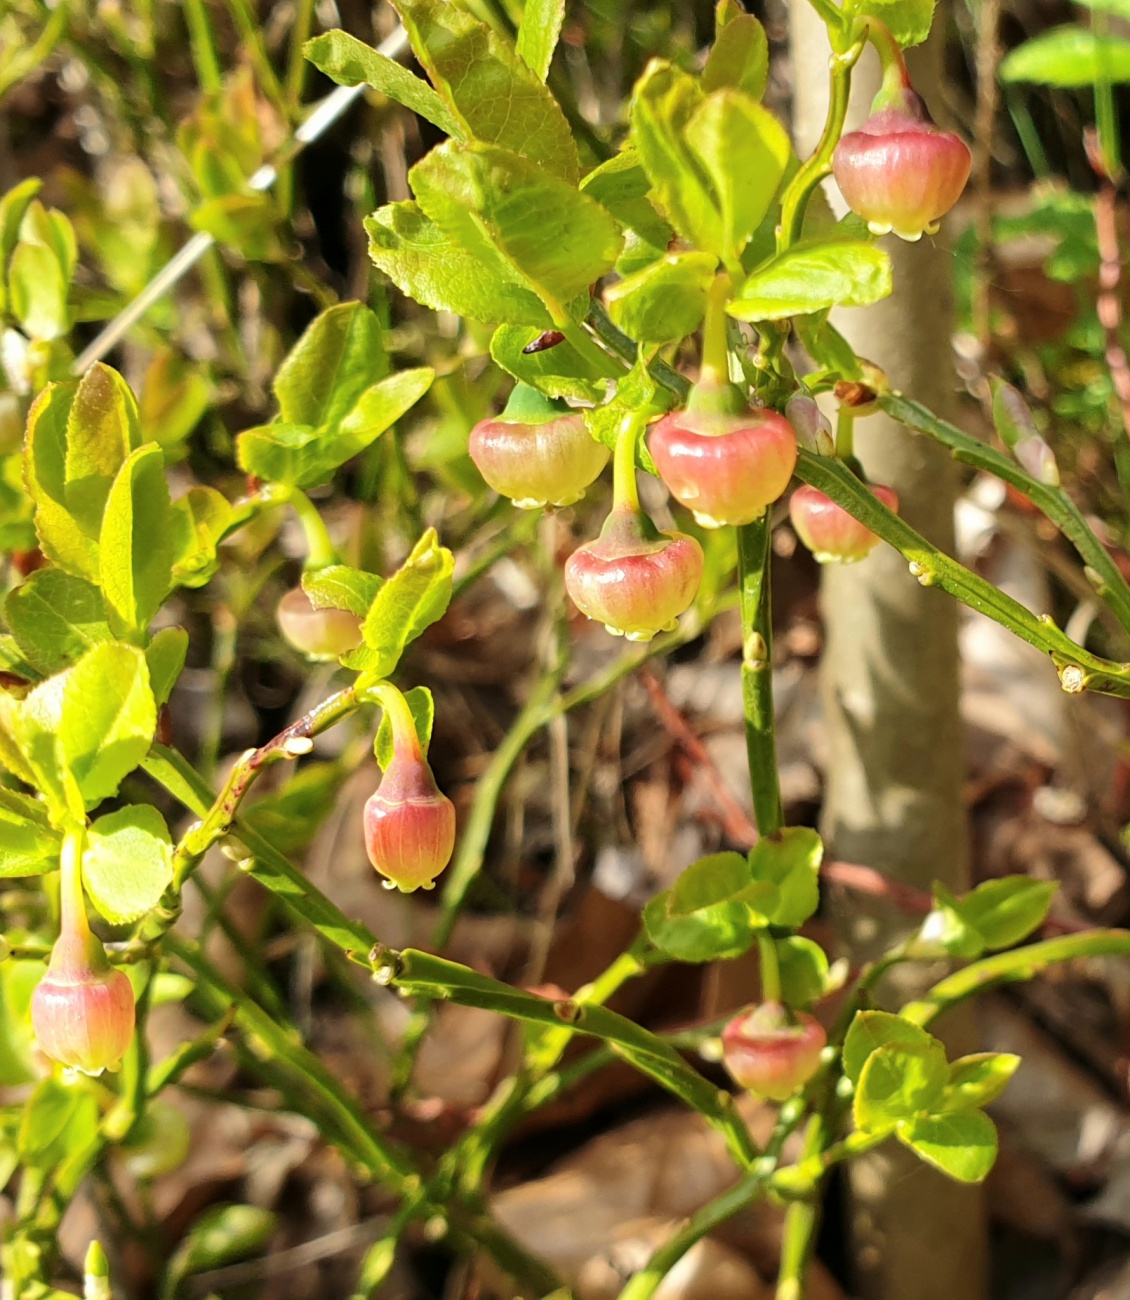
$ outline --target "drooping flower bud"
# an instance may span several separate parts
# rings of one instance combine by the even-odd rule
[[[916,241],[925,233],[935,233],[939,219],[954,206],[967,183],[971,167],[971,151],[958,136],[934,126],[919,95],[907,86],[897,92],[881,94],[870,117],[858,129],[843,136],[833,153],[833,175],[850,209],[865,220],[873,234],[894,233],[907,241]]]
[[[64,931],[54,945],[46,973],[34,991],[31,1003],[31,1020],[36,1040],[45,1054],[61,1064],[95,1075],[107,1069],[116,1070],[131,1041],[135,1022],[135,999],[130,981],[123,972],[110,965],[101,942],[86,929],[80,933]]]
[[[767,1002],[741,1013],[726,1025],[722,1033],[723,1061],[730,1074],[740,1086],[763,1098],[783,1102],[810,1080],[818,1068],[821,1053],[827,1041],[825,1030],[814,1017],[805,1013],[791,1012],[777,1002]]]
[[[469,442],[470,457],[489,486],[522,508],[569,505],[581,498],[609,461],[610,450],[591,436],[581,415],[562,402],[552,401],[526,385],[517,385],[501,417],[480,421],[472,430]]]
[[[658,631],[671,630],[696,597],[705,559],[700,544],[688,535],[674,531],[660,533],[643,513],[627,508],[614,508],[607,518],[599,538],[578,548],[565,564],[565,586],[575,605],[588,617],[604,624],[609,632],[636,641],[649,641]]]
[[[747,524],[761,517],[769,506],[784,493],[795,467],[797,455],[796,435],[785,417],[769,409],[754,409],[737,415],[709,409],[689,409],[664,416],[649,433],[648,445],[658,471],[674,497],[693,512],[695,519],[705,528]]]
[[[320,660],[332,660],[361,645],[361,619],[350,611],[333,608],[319,608],[314,606],[306,592],[299,586],[287,592],[279,602],[276,615],[280,630],[288,643],[308,657]]]
[[[423,752],[410,709],[402,694],[389,683],[383,683],[376,692],[393,730],[393,751],[377,790],[366,802],[363,819],[366,850],[373,867],[393,886],[404,892],[433,888],[433,882],[450,861],[454,847],[456,824],[454,805],[439,789]]]
[[[790,520],[799,538],[820,563],[851,563],[865,558],[882,540],[847,511],[811,485],[802,485],[793,494],[789,505]],[[899,505],[897,492],[883,485],[872,485],[871,492],[888,508],[897,513]]]

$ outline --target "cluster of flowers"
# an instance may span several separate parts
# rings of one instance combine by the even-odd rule
[[[790,419],[771,409],[734,409],[733,389],[703,380],[685,410],[664,416],[647,434],[650,453],[669,491],[704,528],[745,525],[760,518],[786,491],[797,461],[797,434]],[[962,141],[932,125],[898,58],[893,66],[903,77],[882,92],[868,121],[840,141],[833,159],[834,175],[847,203],[875,231],[917,240],[956,202],[968,178],[971,155]],[[660,530],[639,507],[635,490],[635,441],[632,437],[630,468],[619,465],[616,500],[598,538],[575,550],[564,568],[567,591],[578,608],[616,634],[643,641],[672,626],[695,599],[704,563],[700,543],[687,533]],[[61,932],[32,1000],[32,1024],[39,1046],[54,1061],[91,1073],[117,1068],[134,1032],[135,1002],[129,978],[109,964],[104,947],[88,927],[81,881],[81,837],[64,851]],[[564,506],[579,500],[605,467],[610,452],[592,437],[581,414],[519,390],[519,398],[499,418],[483,421],[471,432],[470,455],[489,485],[522,507]],[[455,807],[438,789],[404,698],[391,687],[382,702],[391,715],[394,754],[364,812],[365,843],[371,862],[390,887],[429,889],[453,855]],[[738,1014],[723,1033],[723,1059],[738,1084],[767,1098],[783,1101],[817,1071],[827,1037],[816,1019],[771,1001]],[[806,485],[792,494],[789,514],[797,535],[822,563],[860,561],[880,540],[827,496]],[[284,596],[278,611],[279,627],[292,645],[313,658],[332,659],[361,643],[360,621],[348,611],[315,608],[300,587]],[[899,506],[892,489],[877,484],[871,490],[893,511]],[[814,406],[789,409],[812,435]]]

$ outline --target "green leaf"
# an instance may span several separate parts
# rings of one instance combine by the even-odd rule
[[[184,456],[184,443],[211,404],[213,389],[200,367],[168,347],[157,349],[145,371],[140,391],[138,409],[142,443],[157,442],[165,451],[168,462],[172,463]]]
[[[97,582],[99,576],[97,534],[84,528],[68,506],[66,488],[67,421],[78,387],[77,381],[48,385],[33,403],[29,413],[24,454],[24,473],[29,495],[35,503],[35,529],[44,553],[67,572]]]
[[[279,405],[282,422],[318,427],[335,424],[354,407],[362,393],[388,372],[388,359],[383,345],[382,330],[376,315],[362,302],[349,302],[336,305],[319,314],[310,324],[276,373],[273,388]],[[333,32],[326,36],[339,36],[345,33]]]
[[[83,858],[83,882],[96,909],[111,924],[123,924],[138,920],[158,903],[172,878],[173,850],[171,838],[161,814],[152,805],[130,805],[97,819],[90,828]]]
[[[804,1008],[822,997],[827,990],[829,967],[828,957],[818,943],[799,935],[773,941],[777,952],[783,1002],[791,1008]]]
[[[565,9],[565,0],[525,0],[516,43],[517,54],[542,82],[546,80],[563,21]]]
[[[816,831],[805,827],[788,827],[773,835],[762,837],[750,852],[749,857],[752,878],[770,883],[777,887],[777,902],[769,916],[771,924],[796,929],[815,912],[819,902],[818,878],[823,855],[823,844]]]
[[[330,608],[348,610],[364,620],[384,582],[379,576],[343,565],[332,565],[314,570],[306,570],[302,576],[302,586],[315,608]]]
[[[287,854],[300,852],[307,847],[328,815],[333,811],[342,780],[342,769],[337,762],[307,763],[280,789],[258,799],[240,815],[242,819],[280,851]]]
[[[447,0],[397,0],[396,6],[418,59],[468,137],[519,152],[552,174],[574,182],[579,172],[577,149],[564,114],[550,92],[510,46],[483,23]]]
[[[552,316],[559,318],[572,299],[587,292],[589,285],[612,268],[623,242],[614,221],[598,203],[518,154],[494,146],[448,142],[430,153],[410,171],[410,180],[421,207],[446,233],[474,255],[493,273],[526,285],[542,299]]]
[[[506,322],[546,329],[552,322],[540,298],[510,272],[496,264],[490,266],[445,233],[413,203],[387,204],[365,220],[371,260],[408,296],[423,305],[438,311],[446,311],[469,319],[491,323]]]
[[[586,426],[595,438],[614,450],[626,415],[645,415],[650,419],[662,414],[677,401],[676,395],[656,382],[649,371],[645,356],[641,353],[628,375],[618,381],[612,398],[601,406],[583,412]],[[648,473],[657,474],[643,438],[639,438],[636,449],[637,461]]]
[[[420,744],[425,758],[429,747],[434,723],[434,700],[428,687],[416,686],[405,692],[404,697],[411,712]],[[389,714],[386,709],[382,714],[374,742],[374,755],[382,771],[387,769],[393,757],[393,730]]]
[[[928,1044],[892,1044],[878,1048],[869,1055],[860,1075],[853,1104],[853,1115],[857,1128],[872,1133],[891,1130],[900,1122],[933,1111],[942,1101],[950,1072],[942,1045],[932,1039]]]
[[[8,262],[18,242],[20,226],[27,208],[42,187],[42,179],[32,176],[10,189],[0,199],[0,315],[7,311],[6,271]]]
[[[59,864],[61,837],[51,827],[42,804],[29,796],[0,787],[0,878],[37,875],[56,869]]]
[[[115,794],[123,778],[141,763],[150,746],[156,725],[156,709],[145,658],[140,649],[120,643],[104,643],[93,648],[73,667],[43,686],[62,680],[63,686],[59,717],[59,739],[63,758],[72,773],[87,805],[92,806]],[[44,689],[42,685],[29,695],[28,700]]]
[[[130,388],[117,372],[101,363],[94,363],[82,377],[67,416],[65,463],[65,502],[89,537],[98,538],[105,504],[118,472],[128,456],[140,446],[140,430],[137,406]]]
[[[174,552],[174,528],[169,491],[164,472],[164,456],[158,444],[152,442],[130,454],[119,471],[106,502],[99,543],[101,584],[111,628],[120,635],[145,634],[171,587]]]
[[[98,1102],[89,1084],[85,1081],[65,1082],[48,1077],[39,1083],[23,1107],[18,1138],[18,1150],[23,1163],[33,1168],[55,1171],[69,1156],[87,1148],[95,1136],[99,1120]]]
[[[622,279],[606,291],[606,299],[612,320],[632,338],[640,342],[661,344],[680,340],[695,332],[703,321],[707,296],[716,271],[717,259],[713,254],[695,252],[667,253],[661,259]]]
[[[567,397],[597,403],[603,398],[608,380],[594,374],[594,368],[587,358],[582,357],[567,339],[543,351],[528,354],[523,350],[538,338],[543,331],[535,327],[516,325],[502,325],[495,331],[490,344],[491,355],[497,364],[514,377],[550,397]]]
[[[708,56],[701,78],[703,90],[708,93],[723,88],[736,88],[758,100],[762,98],[767,83],[769,62],[767,36],[763,25],[753,16],[742,11],[735,0],[720,0],[716,7],[717,36]]]
[[[77,261],[77,241],[73,226],[67,216],[59,210],[46,208],[39,200],[33,200],[28,206],[21,221],[19,236],[21,242],[48,248],[54,253],[66,281],[71,281]]]
[[[694,113],[701,105],[703,96],[696,79],[662,60],[652,60],[635,88],[630,111],[633,136],[640,159],[652,185],[656,202],[681,235],[701,250],[721,254],[725,244],[720,217],[707,176],[687,141],[687,129]]]
[[[388,58],[340,29],[334,29],[308,41],[304,47],[304,56],[336,83],[349,86],[365,83],[429,121],[449,136],[462,138],[464,134],[461,124],[453,115],[442,98],[425,82],[414,75],[393,59]]]
[[[0,689],[0,766],[26,784],[37,785],[36,773],[24,752],[21,740],[20,716],[22,712],[21,702],[4,689]]]
[[[399,371],[372,385],[360,394],[355,404],[340,420],[333,430],[323,430],[324,445],[323,456],[327,468],[332,470],[360,453],[405,414],[429,389],[435,377],[435,371],[427,367]]]
[[[989,950],[1011,947],[1029,935],[1045,921],[1052,899],[1058,888],[1058,883],[1036,881],[1024,876],[1009,876],[984,882],[960,900],[958,911],[963,920],[978,931]]]
[[[362,627],[364,645],[342,657],[346,666],[386,677],[391,674],[408,644],[444,614],[451,597],[454,560],[451,552],[439,544],[435,529],[427,529],[400,569],[383,584],[369,610]]]
[[[999,74],[1004,83],[1030,82],[1063,88],[1090,88],[1098,81],[1101,72],[1112,83],[1130,82],[1130,40],[1120,37],[1099,37],[1089,28],[1072,23],[1050,29],[1015,48],[1001,62]]]
[[[920,1117],[911,1124],[899,1125],[897,1138],[926,1162],[957,1181],[971,1183],[981,1182],[992,1168],[998,1149],[997,1131],[991,1119],[981,1111],[969,1110],[950,1114]]]
[[[928,37],[932,24],[935,4],[935,0],[862,0],[855,11],[862,15],[872,15],[885,23],[898,43],[905,48],[920,44]]]
[[[101,592],[92,584],[53,566],[33,573],[7,596],[4,606],[5,620],[20,650],[29,664],[42,674],[49,675],[72,664],[93,645],[111,639]]]
[[[767,925],[766,914],[775,900],[775,889],[770,885],[751,880],[748,863],[739,853],[721,853],[705,857],[686,868],[677,879],[673,888],[654,897],[644,909],[644,926],[651,941],[676,961],[701,962],[740,956],[749,949],[759,929]]]
[[[64,691],[73,667],[40,683],[18,704],[12,702],[6,721],[30,775],[29,780],[44,796],[52,821],[58,826],[66,817],[81,818],[86,808],[74,777],[67,768],[61,737]]]
[[[742,288],[740,297],[727,307],[728,313],[741,320],[756,321],[782,319],[793,315],[821,311],[834,306],[866,306],[887,297],[892,289],[891,265],[887,253],[864,241],[845,240],[801,244],[772,260],[749,276]]]
[[[27,335],[34,340],[50,341],[64,336],[71,325],[68,307],[69,286],[54,251],[42,245],[20,242],[11,256],[8,271],[8,291],[11,310]]]
[[[675,235],[673,228],[659,215],[649,198],[651,182],[636,152],[627,148],[587,174],[580,184],[581,190],[597,201],[611,213],[626,235],[625,248],[617,263],[619,274],[627,275],[664,256]]]
[[[863,1068],[872,1052],[881,1047],[898,1044],[927,1047],[934,1039],[919,1026],[897,1015],[881,1011],[862,1011],[855,1014],[845,1038],[842,1055],[844,1073],[853,1085],[858,1085]]]
[[[752,98],[738,90],[724,89],[708,96],[692,116],[686,127],[686,143],[692,148],[711,187],[721,222],[721,246],[712,250],[734,262],[768,212],[792,154],[790,139],[778,121]]]
[[[322,481],[324,468],[320,430],[307,425],[297,425],[278,422],[244,431],[237,437],[237,461],[241,469],[265,481],[291,487]]]
[[[156,633],[144,651],[155,703],[159,707],[167,703],[186,661],[189,639],[187,631],[180,627],[166,627]]]
[[[1020,1056],[1007,1053],[981,1053],[962,1057],[951,1064],[949,1081],[942,1109],[947,1112],[985,1107],[1001,1095],[1021,1063]]]
[[[175,585],[196,588],[206,584],[219,568],[218,546],[231,525],[234,512],[230,503],[214,488],[195,485],[173,502],[170,528],[172,540],[172,578]]]
[[[275,1229],[276,1216],[268,1210],[251,1205],[221,1204],[206,1209],[189,1229],[167,1265],[163,1293],[171,1296],[181,1294],[180,1280],[195,1273],[210,1271],[260,1251],[266,1247]]]

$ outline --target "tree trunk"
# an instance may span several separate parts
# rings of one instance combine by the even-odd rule
[[[821,679],[829,739],[829,759],[822,828],[831,856],[875,867],[927,890],[936,879],[958,892],[967,888],[966,829],[961,796],[962,765],[956,604],[943,593],[920,586],[896,551],[884,545],[860,564],[824,568],[822,602],[826,636]],[[980,1300],[986,1293],[986,1236],[981,1192],[948,1181],[892,1142],[852,1167],[850,1205],[854,1290],[866,1300]],[[952,404],[950,254],[929,237],[910,245],[889,236],[882,243],[893,259],[895,293],[877,307],[839,312],[835,322],[860,354],[883,368],[895,386],[943,413]],[[938,546],[952,553],[955,474],[947,452],[879,414],[856,422],[856,451],[872,480],[896,488],[902,516]],[[811,152],[823,126],[828,103],[827,35],[808,3],[790,4],[795,91],[794,130],[801,157]],[[841,893],[832,902],[845,953],[855,962],[880,954],[912,927],[898,910]],[[942,41],[933,40],[909,58],[915,84],[932,108],[937,108]],[[849,129],[863,120],[878,85],[878,62],[869,48],[855,73]],[[886,1004],[895,1006],[917,991],[904,975],[885,989]],[[949,1046],[971,1051],[968,1022],[949,1025]],[[830,186],[832,204],[843,203]]]

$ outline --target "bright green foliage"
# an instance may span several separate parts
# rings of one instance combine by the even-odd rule
[[[986,881],[959,899],[940,885],[935,886],[936,907],[924,921],[914,945],[924,953],[938,951],[969,959],[997,949],[1009,947],[1023,939],[1044,922],[1058,885],[1054,882],[1040,882],[1020,875]]]
[[[111,628],[118,635],[129,637],[143,636],[171,588],[174,551],[173,517],[161,449],[155,444],[149,444],[130,454],[119,470],[105,504],[99,542],[101,584]]]
[[[1005,83],[1030,82],[1061,88],[1089,88],[1094,86],[1102,73],[1110,83],[1130,82],[1130,41],[1123,37],[1100,36],[1086,27],[1072,23],[1047,30],[1011,51],[1001,62],[999,73]]]
[[[992,1121],[979,1109],[1001,1094],[1020,1062],[1014,1055],[986,1053],[947,1063],[942,1045],[922,1028],[898,1016],[880,1012],[860,1012],[854,1018],[843,1047],[844,1073],[854,1084],[853,1117],[861,1135],[878,1137],[891,1133],[928,1163],[960,1182],[977,1182],[984,1178],[994,1162],[998,1137]]]
[[[344,656],[345,665],[367,672],[377,679],[391,674],[408,644],[445,612],[451,597],[454,560],[450,551],[439,545],[435,530],[429,529],[421,537],[404,563],[379,589],[362,626],[364,645]]]
[[[929,34],[933,20],[935,0],[860,0],[845,7],[850,11],[863,15],[872,15],[881,20],[890,30],[896,41],[904,47],[914,46],[924,41]]]
[[[564,18],[566,0],[524,0],[522,15],[516,42],[516,51],[525,64],[544,82],[547,76]]]
[[[426,759],[434,722],[434,702],[431,691],[427,687],[418,686],[405,691],[404,696],[415,723],[416,733]],[[393,730],[389,713],[384,711],[374,739],[374,754],[381,769],[386,770],[393,757]]]
[[[172,577],[176,585],[191,588],[204,586],[219,569],[218,546],[233,524],[233,509],[227,500],[215,488],[194,485],[172,503],[172,518],[169,526],[172,540]]]
[[[637,152],[629,147],[587,173],[580,186],[582,191],[602,204],[616,220],[625,235],[624,250],[616,264],[617,273],[626,276],[663,257],[675,235],[673,228],[661,217],[650,199],[651,183]]]
[[[60,839],[50,826],[42,804],[26,795],[0,787],[0,877],[12,877],[36,875],[55,869],[58,865]]]
[[[308,42],[304,50],[307,59],[335,82],[346,85],[367,84],[423,117],[453,138],[463,138],[464,130],[443,99],[426,83],[394,60],[388,58],[342,30],[333,29]]]
[[[317,569],[307,569],[302,575],[302,586],[315,608],[332,608],[348,610],[362,619],[367,615],[384,581],[377,575],[354,569],[344,565],[332,565]]]
[[[824,311],[833,306],[867,306],[891,294],[892,285],[890,258],[885,252],[871,244],[853,240],[803,243],[774,258],[751,274],[743,285],[740,296],[727,309],[737,319],[752,321],[776,320],[795,315]]]
[[[172,841],[161,814],[150,805],[134,805],[106,815],[95,821],[90,829],[83,859],[83,880],[91,901],[108,922],[119,924],[137,920],[157,904],[172,877]]]
[[[49,567],[32,573],[21,585],[10,591],[4,603],[4,617],[10,631],[28,664],[45,676],[59,671],[76,661],[89,648],[111,637],[101,591],[91,583],[57,568]]]
[[[751,879],[748,861],[737,853],[722,853],[705,857],[684,870],[672,888],[654,897],[644,910],[644,924],[651,942],[677,961],[700,962],[739,956],[749,949],[758,930],[767,925],[767,914],[776,899],[773,885]]]
[[[702,323],[709,289],[715,274],[716,260],[711,254],[695,252],[670,253],[622,279],[605,294],[613,322],[638,342],[660,344],[679,340],[695,332]]]
[[[803,827],[791,827],[761,839],[750,852],[749,861],[752,879],[774,885],[776,892],[773,903],[765,905],[767,920],[771,924],[792,929],[800,926],[815,912],[819,902],[818,877],[823,855],[823,844],[816,831]]]
[[[829,966],[827,955],[817,942],[797,935],[774,940],[778,961],[782,1003],[791,1008],[805,1008],[824,996],[828,990]]]
[[[186,631],[179,627],[165,627],[155,634],[145,649],[145,655],[150,677],[150,683],[156,704],[160,706],[167,702],[186,661],[189,639]]]
[[[577,149],[563,113],[537,73],[487,26],[447,0],[398,0],[398,9],[415,52],[433,84],[469,138],[516,151],[550,173],[575,183],[579,172]]]
[[[191,1275],[216,1269],[256,1253],[265,1247],[275,1230],[276,1216],[269,1211],[252,1205],[224,1204],[210,1207],[191,1225],[169,1262],[165,1276],[166,1294],[178,1294],[180,1283]]]
[[[716,39],[708,55],[702,76],[702,88],[708,93],[727,87],[739,90],[757,100],[762,98],[767,82],[769,66],[768,39],[763,25],[753,15],[745,13],[736,0],[719,0],[716,9]]]
[[[536,388],[547,396],[571,398],[592,402],[602,400],[608,381],[595,375],[590,361],[580,355],[567,339],[538,353],[526,354],[522,350],[540,336],[540,329],[518,325],[502,325],[494,333],[490,346],[492,359],[515,378]]]
[[[282,422],[322,428],[339,424],[356,405],[365,390],[385,376],[389,370],[380,324],[373,312],[360,302],[348,302],[331,307],[316,317],[287,356],[275,376],[273,386]]]
[[[76,240],[70,221],[60,212],[47,209],[26,190],[17,189],[10,205],[0,217],[7,224],[21,212],[18,240],[7,254],[7,304],[27,335],[34,340],[52,341],[65,334],[71,325],[68,296],[77,256]],[[25,196],[31,200],[24,207]]]
[[[17,1149],[21,1162],[29,1167],[61,1173],[60,1167],[70,1160],[78,1160],[95,1137],[99,1120],[99,1109],[93,1086],[86,1079],[64,1082],[51,1077],[40,1081],[24,1108],[17,1141]]]

